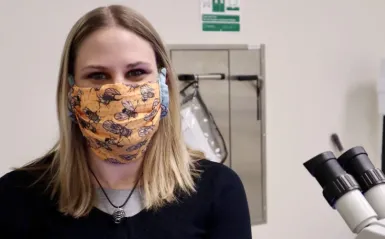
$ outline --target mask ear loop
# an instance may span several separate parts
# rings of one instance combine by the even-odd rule
[[[166,82],[167,78],[167,70],[166,68],[162,68],[159,73],[159,78],[160,92],[161,114],[161,118],[163,118],[167,116],[169,107],[169,90],[168,86]]]
[[[68,82],[71,88],[72,87],[75,85],[74,77],[72,75],[68,75]]]
[[[69,91],[68,96],[68,101],[67,105],[68,109],[68,114],[69,118],[73,121],[72,122],[76,123],[77,122],[76,119],[75,115],[74,115],[71,103],[71,96],[70,92],[72,91]],[[72,75],[68,75],[68,82],[71,88],[75,85],[74,77]]]

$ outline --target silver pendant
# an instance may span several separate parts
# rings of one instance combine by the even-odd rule
[[[125,212],[122,208],[119,208],[115,209],[115,210],[112,215],[115,223],[118,224],[122,221],[121,220],[125,217]]]

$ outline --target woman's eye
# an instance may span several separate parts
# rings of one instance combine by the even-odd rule
[[[145,72],[147,71],[145,71],[141,69],[136,69],[138,70],[134,70],[127,72],[127,77],[136,77],[140,76],[147,73]]]
[[[88,75],[88,78],[96,80],[104,80],[108,78],[106,74],[102,73],[90,73],[92,74]]]

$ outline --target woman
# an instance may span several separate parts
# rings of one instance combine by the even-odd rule
[[[200,153],[188,151],[181,136],[177,83],[164,46],[155,30],[141,15],[128,8],[115,5],[96,9],[88,13],[77,22],[69,34],[62,55],[57,94],[57,102],[60,131],[60,139],[54,148],[46,155],[23,167],[7,174],[0,179],[0,212],[1,238],[38,238],[150,238],[186,239],[193,238],[224,239],[235,239],[251,238],[250,220],[244,189],[238,176],[226,166],[202,159]]]

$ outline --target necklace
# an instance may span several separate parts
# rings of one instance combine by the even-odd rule
[[[108,201],[115,209],[112,215],[113,217],[114,222],[118,225],[125,216],[126,215],[124,210],[123,208],[127,203],[131,197],[138,184],[140,180],[138,179],[130,193],[122,205],[118,206],[117,206],[113,203],[112,202],[103,188],[101,184],[96,176],[92,170],[90,169],[91,172],[93,176],[99,185],[103,193]]]

